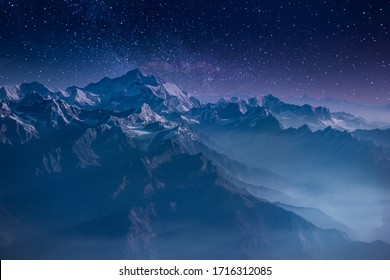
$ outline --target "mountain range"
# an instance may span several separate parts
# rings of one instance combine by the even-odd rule
[[[82,88],[73,86],[63,90],[52,90],[36,82],[0,88],[0,153],[3,163],[0,174],[0,258],[5,259],[385,259],[390,259],[389,220],[386,214],[389,209],[390,153],[386,130],[376,129],[372,123],[346,112],[331,112],[328,108],[288,104],[271,95],[261,97],[222,99],[214,103],[204,103],[168,82],[135,69],[118,78],[106,78]]]
[[[385,129],[389,127],[388,121],[390,117],[390,102],[364,103],[360,102],[360,103],[349,100],[345,100],[327,97],[328,98],[314,98],[308,95],[304,95],[300,97],[290,97],[282,99],[284,102],[297,105],[301,105],[308,104],[315,107],[324,106],[328,108],[334,112],[347,111],[347,112],[363,118],[377,128]]]

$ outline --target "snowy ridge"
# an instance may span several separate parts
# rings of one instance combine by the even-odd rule
[[[254,97],[246,99],[238,97],[226,98],[222,98],[215,104],[210,103],[202,106],[203,110],[203,117],[207,118],[211,121],[212,119],[229,120],[240,118],[254,108],[263,108],[278,120],[284,128],[298,128],[306,124],[312,131],[321,130],[329,126],[336,129],[352,131],[352,130],[365,128],[367,129],[373,126],[362,118],[355,117],[354,115],[343,112],[331,112],[328,108],[320,106],[314,107],[307,104],[301,105],[295,105],[286,103],[271,95],[266,95],[261,97]],[[257,111],[258,114],[262,114],[265,112]],[[197,109],[199,114],[200,109]]]
[[[8,105],[5,103],[1,103],[0,114],[0,118],[3,118],[8,116],[11,115],[12,112]]]
[[[20,100],[20,86],[18,85],[11,86],[7,85],[9,86],[4,86],[0,88],[0,99],[4,99],[12,101],[19,100]]]
[[[138,120],[141,120],[143,124],[146,124],[154,122],[159,122],[166,123],[167,121],[165,118],[159,115],[152,110],[148,104],[144,103],[141,107],[139,113],[134,115],[134,117],[135,115],[134,122],[138,122]]]
[[[97,94],[94,94],[76,87],[71,87],[67,89],[66,89],[65,93],[64,98],[67,102],[67,103],[81,107],[92,107],[98,105],[101,101],[101,100]]]

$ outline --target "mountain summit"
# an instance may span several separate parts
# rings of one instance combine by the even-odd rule
[[[164,81],[153,76],[145,76],[138,68],[128,72],[124,75],[120,77],[112,79],[108,78],[103,79],[97,83],[93,83],[80,90],[99,95],[102,100],[101,106],[108,107],[117,110],[122,110],[130,108],[138,108],[141,103],[148,103],[155,111],[167,111],[171,112],[173,111],[184,112],[190,110],[193,106],[193,105],[188,96],[181,91],[176,85],[169,83],[165,83]]]

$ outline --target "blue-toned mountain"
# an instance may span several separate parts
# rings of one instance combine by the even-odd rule
[[[307,200],[294,194],[305,189],[309,199],[313,191],[298,187],[290,175],[299,173],[303,166],[311,167],[309,180],[323,183],[317,176],[324,164],[346,164],[344,157],[351,157],[356,169],[363,159],[374,174],[381,165],[383,174],[387,174],[387,154],[382,154],[381,164],[373,162],[381,148],[361,142],[347,133],[329,128],[313,132],[307,126],[287,129],[278,121],[276,106],[282,106],[296,114],[311,115],[312,109],[291,107],[279,103],[267,106],[259,98],[223,100],[214,104],[203,104],[171,84],[152,76],[145,76],[138,70],[134,70],[121,77],[112,79],[107,78],[83,88],[71,87],[64,91],[58,90],[53,91],[37,83],[2,88],[0,115],[0,155],[4,161],[0,173],[0,256],[4,259],[120,259],[281,259],[390,258],[390,246],[385,243],[368,243],[352,241],[342,226],[324,228],[320,219],[306,220],[297,210],[300,203],[307,205]],[[330,116],[325,108],[313,114],[317,117],[325,118]],[[287,210],[275,201],[295,204]]]

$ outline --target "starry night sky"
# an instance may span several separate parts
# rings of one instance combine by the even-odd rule
[[[194,94],[273,94],[281,97],[307,95],[318,97],[336,97],[366,102],[388,102],[390,98],[390,1],[384,0],[305,0],[297,1],[277,0],[265,1],[175,0],[161,1],[157,0],[131,1],[105,0],[91,1],[73,0],[0,0],[0,85],[28,82],[37,80],[51,87],[64,88],[71,85],[83,86],[91,82],[95,82],[106,76],[113,77],[121,75],[138,66],[145,74],[153,74],[176,83],[182,88]]]

